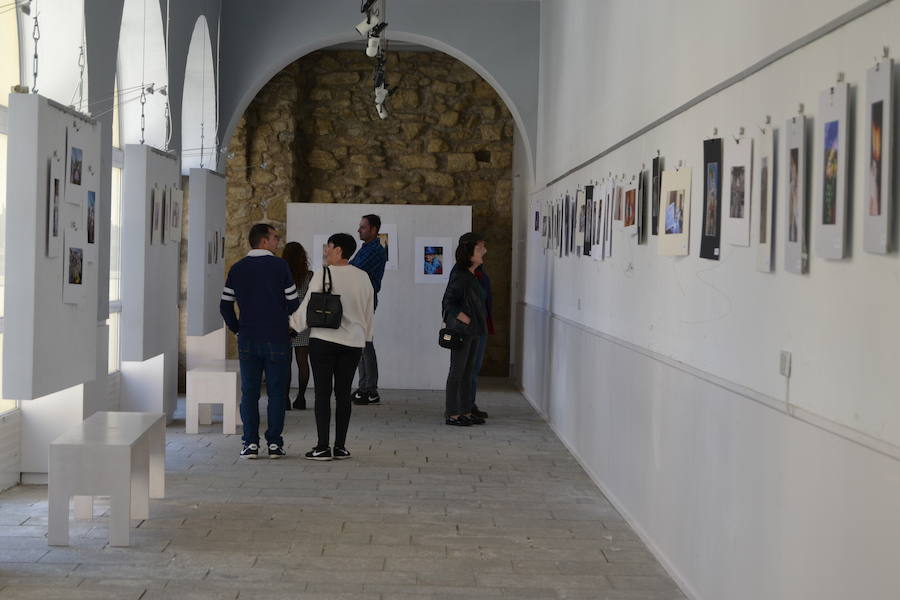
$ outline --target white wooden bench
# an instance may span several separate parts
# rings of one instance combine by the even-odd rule
[[[238,425],[241,424],[239,408],[241,394],[239,360],[216,360],[203,363],[186,372],[185,433],[198,434],[200,424],[211,424],[209,405],[221,404],[223,408],[223,434],[234,434]]]
[[[48,545],[67,545],[69,540],[69,499],[75,495],[75,514],[77,518],[92,518],[94,495],[110,495],[109,543],[113,546],[128,546],[130,539],[130,518],[149,519],[149,498],[163,498],[165,494],[165,415],[160,413],[115,412],[97,412],[81,423],[71,428],[50,444],[48,484]]]

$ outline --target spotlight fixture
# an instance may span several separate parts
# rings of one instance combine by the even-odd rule
[[[18,4],[18,7],[24,15],[31,15],[31,4],[32,0],[25,0]]]
[[[376,108],[378,116],[383,120],[384,120],[388,117],[388,113],[386,109],[383,104],[376,104]]]
[[[368,13],[371,9],[374,4],[375,4],[376,0],[364,0],[362,6],[361,4],[360,12],[364,13]]]
[[[380,46],[380,38],[376,36],[369,35],[367,44],[366,55],[371,58],[377,56]]]
[[[368,16],[354,28],[361,35],[366,35],[375,27],[379,25],[381,21],[378,17],[373,15]]]

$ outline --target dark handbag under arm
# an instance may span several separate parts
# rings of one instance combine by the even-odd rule
[[[307,307],[307,323],[310,328],[315,327],[322,328],[339,329],[342,317],[342,307],[340,295],[333,293],[333,282],[329,267],[324,265],[323,286],[323,292],[310,292],[310,300]]]

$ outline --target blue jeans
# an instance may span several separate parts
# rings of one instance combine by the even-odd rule
[[[478,404],[476,403],[477,383],[477,378],[483,365],[486,350],[487,340],[487,336],[486,334],[479,337],[477,341],[477,346],[474,365],[471,380],[470,406],[474,407]]]
[[[267,412],[268,427],[265,433],[266,442],[283,445],[282,433],[284,425],[285,404],[287,400],[287,386],[289,382],[289,369],[291,357],[290,343],[271,343],[242,341],[239,337],[238,344],[242,395],[240,409],[243,426],[243,441],[247,444],[259,444],[259,402],[263,372],[266,377],[268,401]]]

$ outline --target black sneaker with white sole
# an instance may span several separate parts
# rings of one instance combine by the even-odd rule
[[[343,447],[339,447],[335,446],[333,449],[333,458],[336,460],[342,460],[351,458],[351,453],[347,449]]]
[[[323,461],[327,461],[332,460],[332,453],[331,449],[326,447],[321,449],[319,448],[314,448],[310,451],[305,454],[305,458],[311,460]]]
[[[365,391],[357,389],[352,395],[351,399],[353,403],[359,405],[363,405],[368,404],[367,395]]]
[[[254,459],[258,458],[259,448],[258,444],[248,444],[244,443],[240,454],[241,458]]]
[[[380,403],[380,396],[376,390],[372,392],[368,392],[366,400],[368,404],[373,404]]]
[[[277,459],[286,455],[286,453],[283,448],[283,446],[274,443],[270,443],[268,446],[268,455],[270,459]]]

